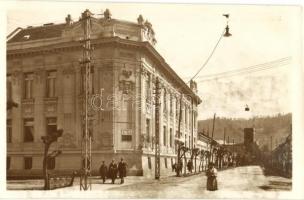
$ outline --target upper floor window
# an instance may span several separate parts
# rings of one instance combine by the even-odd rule
[[[11,143],[12,141],[12,120],[11,119],[7,119],[7,143]]]
[[[171,127],[170,130],[170,142],[169,140],[170,147],[173,147],[173,132]]]
[[[150,119],[146,119],[146,130],[147,142],[150,142]]]
[[[57,72],[55,71],[48,71],[47,74],[46,91],[46,96],[49,97],[55,97],[56,95],[56,80]]]
[[[24,79],[24,98],[27,99],[32,99],[33,97],[33,86],[34,74],[32,73],[26,73]]]
[[[24,142],[33,142],[34,140],[34,121],[31,117],[30,119],[24,119],[24,130],[23,128],[24,136],[23,134],[24,138]]]
[[[167,131],[166,126],[163,126],[163,145],[166,146],[167,144]]]
[[[146,80],[145,83],[145,89],[146,97],[146,101],[149,101],[147,102],[151,101],[151,86],[150,79],[150,75],[147,75],[146,79],[144,80]]]
[[[176,113],[176,119],[180,118],[179,117],[179,113],[180,109],[179,105],[180,107],[179,102],[177,97],[176,100],[176,104],[175,102],[176,109],[175,107]]]
[[[57,119],[54,117],[50,118],[47,118],[47,135],[50,135],[57,131]]]
[[[174,95],[170,94],[170,114],[173,114],[173,96]]]
[[[165,113],[167,110],[167,92],[164,88],[163,99],[163,105],[164,103],[163,107]]]
[[[8,100],[12,100],[12,86],[11,79],[11,75],[7,75],[7,98]]]

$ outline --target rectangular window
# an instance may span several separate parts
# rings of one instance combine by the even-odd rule
[[[166,169],[167,167],[167,158],[164,158],[165,166]]]
[[[24,126],[23,130],[24,134],[24,142],[33,142],[34,140],[34,121],[31,117],[31,119],[24,119]]]
[[[9,170],[10,169],[11,159],[10,157],[7,157],[6,162],[6,169]]]
[[[151,163],[151,157],[148,157],[148,168],[151,169],[152,168]]]
[[[191,137],[189,135],[189,149],[191,146]]]
[[[185,113],[184,111],[185,118],[184,116],[185,122],[184,120],[185,124],[185,127],[187,127],[187,122],[188,118],[187,113],[188,115],[187,111],[187,107],[185,105]]]
[[[166,112],[167,110],[167,92],[164,88],[163,99],[163,112]]]
[[[171,127],[170,129],[170,141],[169,142],[171,148],[173,144],[173,132]]]
[[[146,101],[149,102],[151,101],[151,88],[150,79],[150,75],[147,75],[145,83]]]
[[[49,158],[48,157],[47,167],[50,171],[51,170],[55,169],[55,158],[53,157]]]
[[[166,131],[167,133],[166,128],[166,126],[163,126],[163,145],[166,146],[167,144],[167,136]]]
[[[7,119],[7,143],[11,143],[12,141],[12,120],[11,119]]]
[[[11,75],[7,75],[7,100],[12,100],[12,86],[11,79]]]
[[[25,170],[29,170],[32,169],[32,157],[24,157],[24,168]]]
[[[146,119],[146,131],[147,141],[149,144],[150,140],[150,119]]]
[[[176,100],[175,106],[176,106],[175,110],[176,108],[176,119],[179,120],[179,108],[180,110],[178,98],[174,99]]]
[[[132,141],[132,135],[122,135],[122,141]]]
[[[57,72],[55,71],[48,71],[47,74],[46,93],[47,91],[46,96],[49,97],[55,97],[56,95],[56,80]]]
[[[53,117],[52,118],[48,118],[46,119],[47,129],[47,135],[50,135],[57,131],[57,118]]]
[[[170,104],[170,113],[172,116],[173,112],[173,96],[174,95],[170,94],[170,100],[169,98]]]
[[[27,99],[32,99],[33,97],[33,86],[34,74],[32,73],[26,73],[24,79],[24,98]]]

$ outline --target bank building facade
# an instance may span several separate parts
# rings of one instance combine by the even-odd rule
[[[128,164],[128,174],[150,176],[154,174],[155,158],[155,81],[157,76],[161,84],[159,116],[160,129],[159,134],[161,173],[172,173],[171,165],[176,162],[177,150],[177,141],[183,142],[186,147],[195,148],[197,141],[197,106],[202,102],[197,95],[197,87],[193,81],[189,87],[165,61],[163,57],[155,50],[156,39],[152,24],[146,20],[140,15],[135,22],[113,19],[107,9],[102,18],[91,18],[92,25],[91,43],[94,48],[92,52],[92,89],[95,99],[90,103],[94,109],[92,124],[92,174],[96,174],[102,161],[109,164],[112,159],[119,160],[123,158]],[[83,53],[83,47],[79,41],[83,36],[83,28],[80,21],[73,21],[68,14],[64,23],[58,24],[49,23],[41,26],[18,28],[7,37],[7,97],[19,105],[7,110],[7,177],[41,175],[42,171],[43,155],[44,146],[41,137],[57,129],[63,129],[63,135],[51,146],[51,150],[60,149],[63,153],[49,162],[49,169],[57,172],[68,173],[81,168],[81,143],[83,131],[83,116],[84,74],[79,63]],[[179,115],[181,112],[181,134],[178,134]],[[180,102],[182,108],[180,113]]]

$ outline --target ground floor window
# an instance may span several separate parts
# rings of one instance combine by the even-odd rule
[[[167,158],[164,158],[165,164],[165,168],[169,168],[167,166]]]
[[[24,160],[24,169],[28,170],[31,169],[32,169],[32,157],[25,157]]]
[[[148,157],[148,168],[151,169],[152,168],[151,163],[151,157]]]
[[[51,170],[55,169],[55,158],[49,158],[47,163],[47,167],[50,171]]]
[[[9,170],[10,168],[11,158],[9,157],[7,157],[6,164],[6,169]]]

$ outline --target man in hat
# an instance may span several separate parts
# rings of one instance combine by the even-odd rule
[[[104,161],[102,161],[102,165],[101,165],[99,170],[101,178],[103,181],[103,183],[105,183],[107,174],[107,166],[106,166]]]
[[[108,170],[109,174],[110,179],[111,177],[112,183],[113,185],[115,182],[115,180],[117,176],[117,164],[116,164],[114,159],[113,159],[109,166],[109,172]]]
[[[121,180],[121,184],[125,183],[124,182],[124,177],[126,177],[126,170],[127,166],[126,161],[125,163],[122,157],[121,160],[118,165],[119,176]]]

